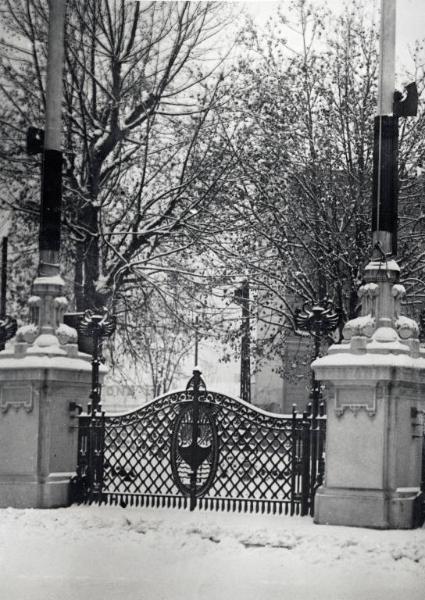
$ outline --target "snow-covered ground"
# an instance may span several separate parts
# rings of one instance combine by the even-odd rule
[[[423,600],[425,596],[425,528],[409,531],[383,531],[314,525],[310,518],[216,512],[194,512],[160,509],[82,506],[53,510],[0,509],[0,599],[5,600],[195,600],[394,600]]]

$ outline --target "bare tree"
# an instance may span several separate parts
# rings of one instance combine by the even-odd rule
[[[303,301],[318,299],[328,295],[342,311],[345,319],[355,316],[357,308],[357,290],[361,281],[363,266],[370,256],[370,207],[372,172],[372,136],[376,99],[377,61],[377,33],[374,23],[367,21],[358,2],[337,19],[304,1],[294,2],[292,14],[283,16],[262,36],[249,25],[243,35],[244,51],[239,62],[239,79],[234,91],[231,109],[237,128],[231,143],[238,170],[233,187],[228,188],[227,235],[217,237],[214,253],[217,263],[224,266],[229,277],[247,273],[253,289],[257,290],[256,300],[252,305],[263,331],[257,334],[257,352],[285,356],[285,338],[295,332],[294,311]],[[411,295],[417,296],[423,284],[424,260],[420,193],[423,187],[423,179],[417,177],[417,168],[424,160],[424,115],[422,110],[416,119],[401,122],[400,179],[400,258],[404,266],[403,276],[410,284]],[[301,50],[292,50],[282,33],[287,25],[298,32]],[[421,94],[425,81],[423,69],[418,69],[416,76]],[[411,233],[416,229],[417,236],[413,245]]]
[[[183,253],[196,243],[196,227],[190,227],[192,220],[199,219],[203,208],[219,191],[227,166],[224,159],[213,164],[207,159],[210,147],[222,126],[215,113],[222,100],[222,59],[216,51],[213,61],[208,53],[227,18],[223,6],[215,2],[127,2],[115,0],[81,2],[69,0],[66,30],[66,65],[64,79],[64,145],[66,161],[63,220],[68,236],[63,247],[75,269],[74,288],[77,311],[109,300],[119,304],[130,287],[158,287],[157,274],[167,269],[170,256]],[[29,125],[42,126],[45,100],[44,83],[48,5],[46,0],[2,1],[2,11],[7,34],[1,41],[0,72],[0,94],[4,108],[1,126],[9,140],[2,152],[2,181],[9,191],[5,201],[35,216],[38,211],[38,160],[22,157],[22,131]]]

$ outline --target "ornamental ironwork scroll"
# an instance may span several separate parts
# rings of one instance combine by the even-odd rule
[[[111,315],[106,307],[102,307],[98,314],[89,309],[85,313],[79,325],[79,332],[93,339],[92,364],[92,382],[90,398],[93,401],[89,407],[89,413],[95,415],[96,411],[101,411],[101,387],[99,375],[99,368],[102,361],[103,363],[102,348],[103,340],[109,337],[114,333],[116,326],[116,319],[115,315]]]
[[[16,333],[17,329],[17,323],[16,319],[8,315],[3,315],[5,316],[0,317],[0,350],[5,348],[6,342],[13,338]]]

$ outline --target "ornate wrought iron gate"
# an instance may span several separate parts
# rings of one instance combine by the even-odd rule
[[[324,469],[324,449],[326,418],[293,412],[292,416],[282,416],[266,412],[240,400],[207,390],[199,372],[195,371],[185,391],[171,393],[160,397],[132,412],[118,415],[80,415],[79,420],[78,463],[77,476],[73,483],[73,500],[81,502],[103,502],[135,505],[166,506],[247,511],[275,512],[300,515],[313,514],[315,492],[322,480]]]

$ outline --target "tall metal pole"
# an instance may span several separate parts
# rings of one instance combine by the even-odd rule
[[[64,29],[66,0],[49,0],[48,58],[47,63],[46,108],[45,130],[42,166],[41,201],[39,241],[40,260],[38,276],[49,276],[59,274],[60,230],[61,214],[62,182],[61,118],[62,90],[63,86],[62,79],[64,56]]]
[[[8,260],[7,256],[8,252],[8,238],[3,236],[2,241],[1,269],[1,293],[0,304],[1,302],[0,311],[0,319],[4,318],[6,314],[6,302],[7,280],[7,264]]]
[[[381,0],[380,46],[379,78],[378,81],[378,115],[393,115],[393,98],[395,87],[395,52],[396,30],[396,0]]]
[[[249,281],[247,280],[243,282],[240,292],[240,301],[242,308],[242,324],[241,347],[241,364],[240,387],[240,397],[247,402],[251,402],[251,376],[250,353],[250,317],[249,294]]]
[[[195,368],[198,364],[199,352],[199,330],[198,332],[199,324],[199,318],[200,317],[196,316],[195,321],[195,347],[194,358],[194,362]]]
[[[6,316],[6,302],[7,280],[7,263],[8,241],[8,237],[3,237],[2,240],[1,268],[1,282],[0,305],[0,323],[4,324],[4,320]],[[0,339],[0,350],[4,350],[6,340]]]
[[[397,255],[398,183],[398,117],[393,114],[395,82],[395,47],[396,25],[396,0],[381,0],[380,58],[378,88],[378,103],[374,126],[374,150],[372,212],[372,230],[375,258],[385,255]]]

